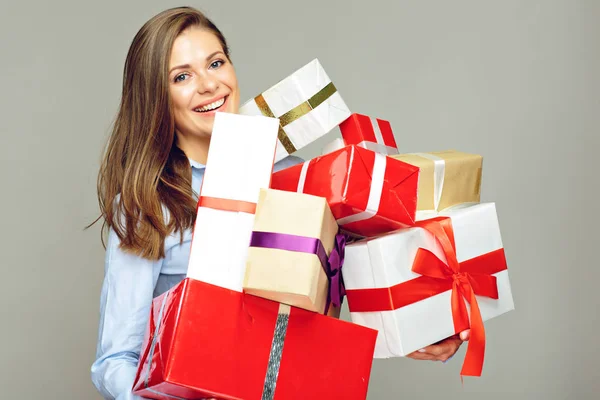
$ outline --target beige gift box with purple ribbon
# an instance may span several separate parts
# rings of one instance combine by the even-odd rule
[[[257,206],[251,240],[246,263],[246,272],[243,287],[244,292],[250,294],[293,306],[321,313],[332,310],[338,307],[329,307],[329,281],[333,282],[333,291],[341,290],[340,271],[335,259],[339,254],[339,244],[338,226],[325,199],[316,196],[272,189],[261,189]],[[333,298],[334,306],[339,305],[339,299]]]

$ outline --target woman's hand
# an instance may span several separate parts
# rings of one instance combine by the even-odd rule
[[[456,335],[455,335],[407,355],[407,357],[417,360],[421,360],[440,361],[445,362],[453,356],[458,350],[464,341],[469,341],[470,330],[465,330]]]

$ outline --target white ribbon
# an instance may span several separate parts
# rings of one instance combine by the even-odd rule
[[[431,154],[425,153],[409,153],[414,155],[434,161],[434,210],[438,211],[439,204],[441,199],[443,189],[445,172],[445,160],[437,156]]]
[[[383,136],[376,118],[370,117],[370,119],[374,132],[375,137],[376,139],[376,143],[382,144],[384,145],[385,143],[383,137]]]
[[[390,146],[386,146],[385,144],[375,143],[371,141],[363,141],[355,145],[377,153],[380,153],[386,155],[393,155],[398,154],[398,149]],[[340,149],[346,146],[345,142],[341,138],[336,138],[335,140],[325,145],[322,149],[321,155],[329,154]]]
[[[362,212],[342,218],[337,220],[338,225],[343,225],[368,219],[374,216],[378,213],[383,186],[386,167],[386,156],[381,154],[376,153],[372,174],[371,173],[372,178],[366,210]]]
[[[390,155],[398,154],[398,149],[394,147],[388,146],[386,145],[378,122],[376,118],[370,117],[370,119],[374,133],[375,138],[375,142],[369,141],[363,141],[357,144],[359,146],[375,152]]]
[[[309,161],[305,161],[302,165],[302,167],[298,183],[297,190],[298,193],[303,193],[306,177],[307,172],[310,161],[309,159]]]
[[[399,154],[397,147],[388,146],[385,144],[379,124],[375,118],[369,117],[373,128],[376,142],[364,140],[355,145],[374,152],[386,155],[392,155]],[[327,154],[343,148],[348,144],[341,138],[337,138],[324,146],[321,154]]]
[[[371,176],[372,177],[369,195],[366,210],[362,212],[342,218],[337,220],[338,225],[343,225],[371,218],[377,214],[379,208],[383,186],[386,167],[386,156],[375,152],[375,159]],[[297,188],[297,193],[303,193],[306,179],[306,176],[310,161],[305,161],[302,166]],[[351,168],[354,155],[354,151],[352,151],[349,166]],[[347,172],[349,178],[351,172],[350,168]],[[341,197],[346,197],[347,193],[345,191]],[[348,184],[344,185],[347,191]]]
[[[388,155],[393,155],[398,154],[398,149],[390,146],[386,146],[385,144],[370,142],[372,141],[363,141],[359,143],[358,142],[357,146],[370,150],[374,152],[383,154]]]

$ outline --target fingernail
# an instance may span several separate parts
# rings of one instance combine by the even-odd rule
[[[426,351],[424,348],[423,349],[419,349],[418,352],[423,353]]]
[[[442,362],[445,364],[451,360],[453,356],[451,356],[445,361]]]

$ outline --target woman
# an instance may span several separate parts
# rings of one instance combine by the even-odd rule
[[[135,36],[126,58],[121,104],[100,170],[98,184],[99,201],[105,225],[109,230],[105,266],[105,276],[101,294],[101,311],[96,359],[91,369],[93,382],[103,396],[110,399],[134,399],[131,391],[152,299],[175,285],[185,277],[191,241],[191,230],[195,220],[197,197],[204,173],[214,118],[216,111],[237,113],[239,105],[239,88],[225,38],[213,23],[195,9],[183,7],[164,11],[147,22]],[[456,352],[461,342],[459,338],[452,338],[414,354],[412,358],[444,360]],[[275,164],[276,171],[300,162],[299,158],[289,157]]]

